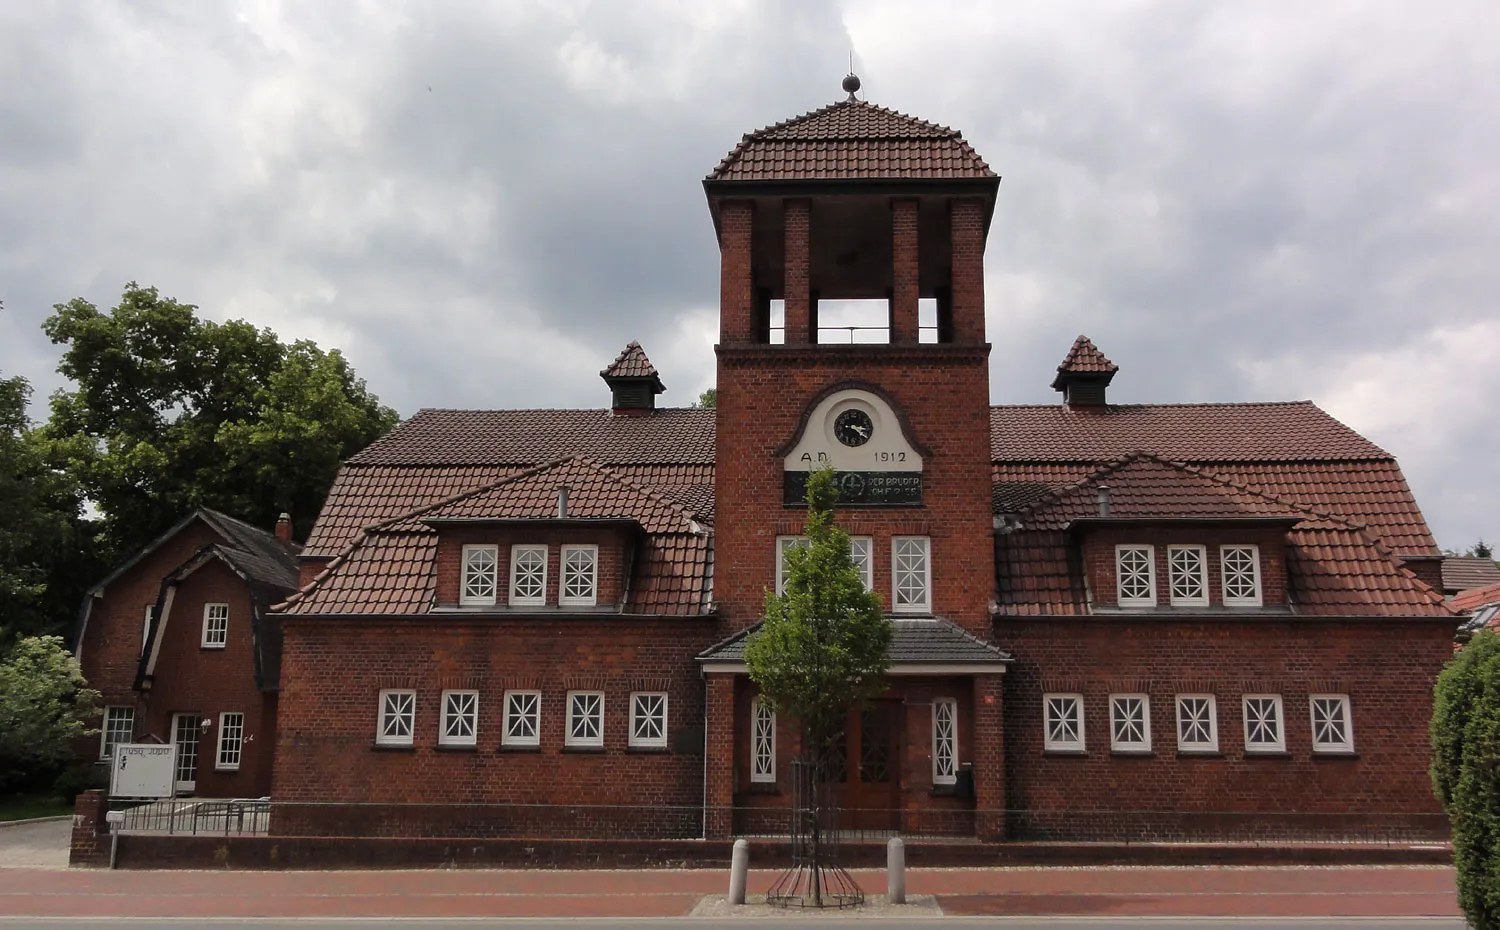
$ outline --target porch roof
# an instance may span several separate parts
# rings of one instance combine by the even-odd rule
[[[904,665],[909,671],[916,667],[926,670],[954,665],[954,672],[970,671],[976,673],[1009,663],[1012,656],[997,647],[967,632],[952,622],[942,618],[904,619],[892,618],[893,636],[889,653],[893,673],[900,674]],[[763,624],[757,623],[718,643],[698,655],[697,659],[708,671],[713,666],[744,666],[746,642]]]

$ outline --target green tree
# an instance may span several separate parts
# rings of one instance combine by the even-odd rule
[[[299,534],[308,531],[341,460],[390,430],[398,417],[379,403],[336,350],[325,352],[309,341],[284,346],[273,332],[237,319],[221,323],[199,319],[195,308],[130,282],[117,306],[107,313],[80,298],[57,306],[43,327],[54,343],[67,346],[58,370],[76,384],[76,390],[54,394],[48,432],[66,451],[68,468],[103,515],[102,538],[111,558],[118,558],[150,540],[195,506],[213,506],[260,526],[271,526],[281,511],[292,513]]]
[[[1500,633],[1480,632],[1447,664],[1436,685],[1432,726],[1433,759],[1430,767],[1434,790],[1451,822],[1459,904],[1475,930],[1500,929]]]
[[[851,708],[883,693],[893,629],[884,617],[878,596],[865,590],[862,574],[851,558],[849,535],[834,524],[834,505],[838,495],[835,472],[830,466],[810,475],[806,492],[808,511],[805,528],[808,545],[793,547],[786,552],[787,577],[782,594],[766,592],[764,624],[745,646],[749,675],[776,709],[796,721],[801,731],[801,759],[812,771],[812,798],[822,798]],[[819,817],[809,820],[814,879],[812,891],[816,904],[821,905],[822,884],[819,877],[822,855]]]
[[[699,398],[694,406],[701,408],[706,408],[711,409],[716,407],[717,393],[716,388],[708,388],[701,393]]]
[[[40,777],[54,778],[58,769],[72,756],[74,739],[94,733],[83,722],[98,713],[99,693],[86,687],[76,659],[67,652],[60,636],[20,638],[0,665],[0,790],[34,783]]]

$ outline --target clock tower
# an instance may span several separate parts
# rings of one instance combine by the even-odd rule
[[[744,666],[743,643],[762,615],[766,592],[781,586],[784,554],[803,531],[807,474],[826,463],[837,469],[840,490],[836,521],[852,537],[852,553],[894,627],[888,695],[852,713],[846,729],[847,757],[840,801],[850,829],[898,829],[900,817],[918,814],[972,836],[997,837],[1004,827],[989,811],[1003,811],[1002,677],[1010,658],[990,644],[995,584],[983,254],[1000,178],[956,131],[859,100],[857,77],[845,78],[847,99],[747,135],[703,182],[721,251],[721,330],[717,353],[714,592],[724,640],[700,656],[707,689],[709,836],[777,829],[784,819],[794,727],[761,702]],[[865,311],[864,326],[836,325],[851,308]]]

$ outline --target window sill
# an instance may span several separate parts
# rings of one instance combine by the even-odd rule
[[[390,752],[407,753],[414,752],[416,747],[412,744],[385,744],[377,742],[372,744],[372,750],[379,752]]]
[[[1360,758],[1359,752],[1351,750],[1315,750],[1310,753],[1310,758],[1314,760],[1354,760]]]
[[[751,782],[745,793],[753,795],[780,795],[781,791],[777,783],[773,782]]]
[[[1157,754],[1153,750],[1147,749],[1112,749],[1110,753],[1111,757],[1126,758],[1155,758]]]
[[[957,783],[951,784],[933,784],[930,791],[930,796],[935,797],[957,797],[959,794]]]
[[[1288,759],[1292,758],[1292,754],[1283,750],[1245,750],[1243,754],[1246,759]]]
[[[502,744],[496,751],[500,753],[527,753],[538,754],[542,752],[540,745],[506,745]]]
[[[436,752],[465,753],[474,753],[478,751],[477,745],[466,745],[454,744],[446,745],[441,743],[434,747]]]
[[[1042,753],[1043,757],[1086,757],[1089,753],[1083,749],[1044,749]]]
[[[230,767],[225,767],[215,766],[214,770],[216,773],[227,774],[231,774],[236,773],[240,770],[238,766]]]
[[[223,651],[227,648],[225,644],[218,645],[200,645],[200,651]]]
[[[1189,758],[1206,759],[1220,759],[1224,758],[1223,752],[1219,750],[1211,750],[1207,749],[1201,750],[1185,749],[1187,750],[1178,750],[1176,754],[1179,759]]]
[[[671,749],[667,746],[629,746],[626,750],[626,754],[661,755],[671,755]]]
[[[602,754],[606,752],[606,748],[602,746],[564,746],[560,751],[565,754]]]

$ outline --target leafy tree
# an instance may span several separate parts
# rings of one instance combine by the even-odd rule
[[[699,398],[694,406],[701,408],[706,408],[711,409],[716,407],[717,392],[715,388],[708,388],[701,393]]]
[[[833,509],[838,495],[835,473],[831,466],[811,474],[807,487],[806,546],[793,547],[786,552],[787,577],[783,594],[766,593],[764,626],[746,644],[748,674],[775,708],[800,724],[802,761],[811,766],[813,798],[822,798],[851,708],[884,692],[893,629],[884,617],[878,596],[864,589],[862,573],[851,559],[849,535],[835,525]],[[811,853],[816,875],[822,862],[820,825],[815,815],[811,823]],[[816,905],[821,905],[821,883],[815,879],[812,890]]]
[[[1500,634],[1484,631],[1475,635],[1442,672],[1436,686],[1432,728],[1433,757],[1431,775],[1435,792],[1451,822],[1459,902],[1471,926],[1479,930],[1500,929]]]
[[[50,777],[72,756],[74,739],[91,734],[83,721],[98,713],[99,693],[86,687],[76,659],[67,652],[60,636],[22,637],[0,664],[0,789],[25,785],[43,775]]]
[[[43,327],[54,343],[67,346],[58,370],[77,384],[76,390],[54,394],[48,433],[66,446],[67,465],[103,515],[102,536],[111,558],[119,558],[153,538],[196,505],[213,506],[260,526],[271,526],[281,511],[292,513],[298,533],[308,531],[342,459],[372,442],[396,423],[395,411],[380,405],[337,350],[325,352],[309,341],[284,346],[273,332],[237,319],[222,323],[199,319],[195,309],[130,282],[117,306],[107,313],[81,299],[57,305]]]
[[[1481,538],[1470,549],[1468,553],[1471,557],[1493,559],[1494,555],[1493,548],[1489,545]]]

